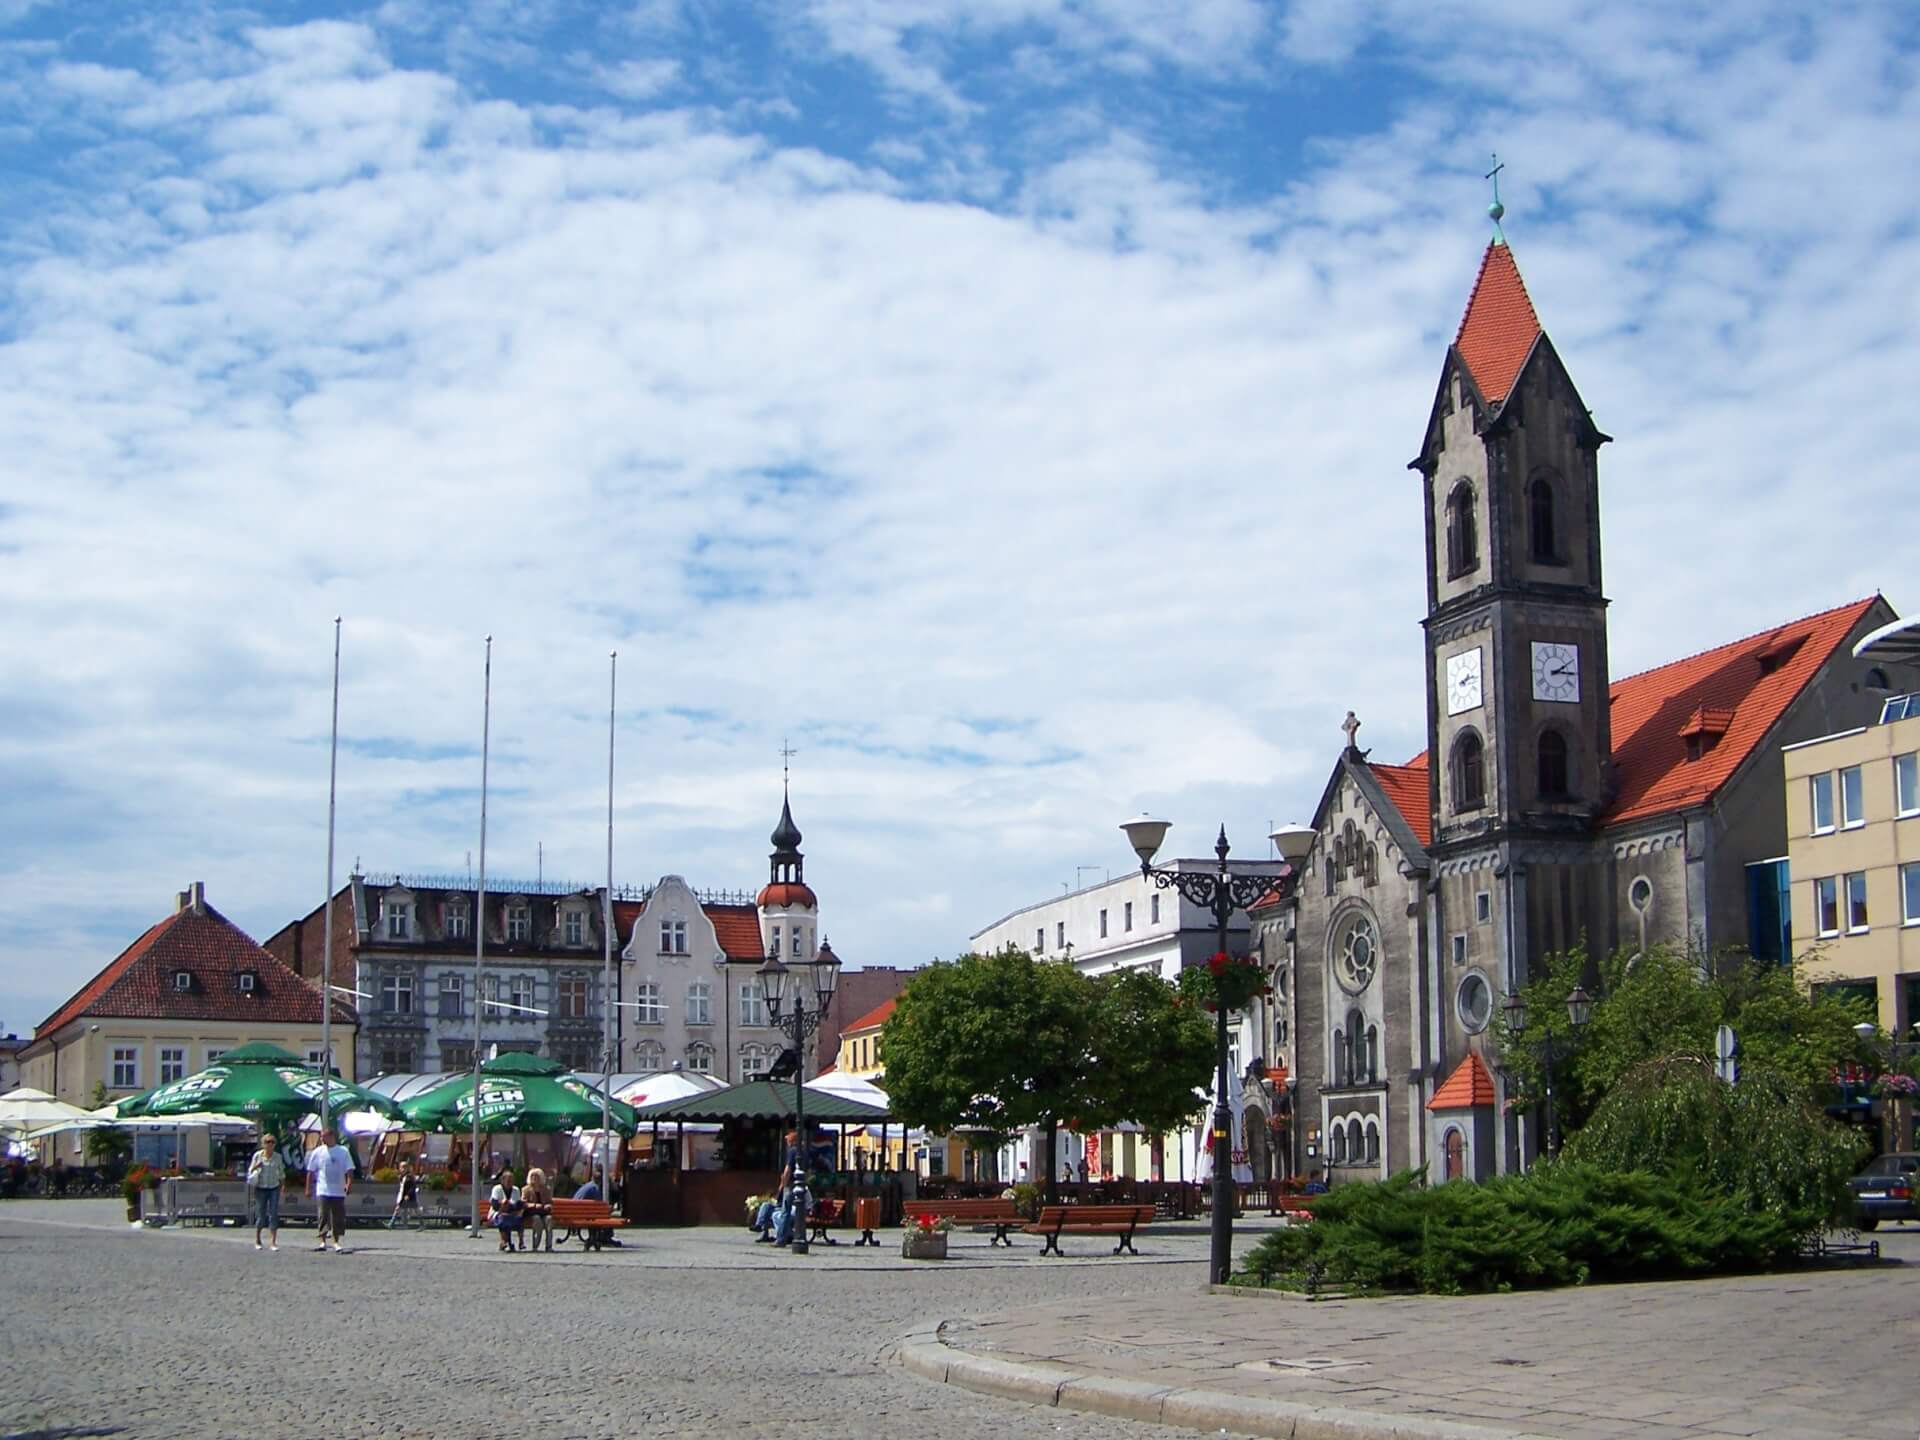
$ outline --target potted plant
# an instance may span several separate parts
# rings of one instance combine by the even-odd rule
[[[905,1232],[902,1243],[902,1258],[914,1260],[944,1260],[947,1256],[948,1231],[952,1228],[951,1220],[922,1214]]]
[[[121,1181],[121,1192],[126,1203],[129,1223],[138,1224],[141,1218],[141,1194],[144,1189],[153,1188],[157,1189],[159,1177],[148,1165],[141,1163],[132,1167]]]

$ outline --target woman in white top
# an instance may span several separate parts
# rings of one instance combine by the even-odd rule
[[[522,1234],[524,1221],[521,1190],[514,1183],[514,1174],[509,1170],[502,1170],[490,1194],[490,1214],[500,1236],[500,1251],[511,1254],[515,1249],[515,1237]],[[526,1249],[523,1235],[517,1248]]]
[[[276,1251],[279,1225],[279,1203],[286,1172],[285,1162],[278,1153],[276,1137],[269,1132],[262,1137],[260,1149],[251,1158],[247,1173],[247,1183],[252,1191],[256,1229],[255,1248],[260,1250],[262,1230],[267,1232],[271,1248]]]

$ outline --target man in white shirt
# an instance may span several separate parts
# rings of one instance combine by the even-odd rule
[[[337,1132],[331,1125],[322,1130],[322,1143],[308,1154],[306,1189],[309,1197],[318,1197],[318,1250],[326,1250],[330,1237],[334,1253],[344,1253],[341,1244],[346,1218],[345,1199],[350,1190],[355,1167],[350,1150],[338,1143]]]

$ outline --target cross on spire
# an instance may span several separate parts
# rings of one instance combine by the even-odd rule
[[[1353,711],[1349,709],[1340,727],[1347,736],[1347,747],[1349,751],[1357,750],[1357,733],[1361,727],[1361,723]]]
[[[1491,155],[1494,167],[1483,176],[1492,183],[1492,200],[1488,208],[1488,214],[1493,224],[1495,243],[1504,246],[1506,242],[1501,224],[1505,212],[1505,208],[1499,197],[1498,175],[1505,168],[1504,163],[1499,161],[1497,153]]]
[[[788,744],[788,738],[784,736],[780,752],[783,763],[783,793],[787,788],[790,776],[790,759],[799,752]]]

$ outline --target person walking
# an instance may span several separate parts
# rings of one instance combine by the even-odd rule
[[[330,1125],[322,1129],[321,1144],[307,1155],[306,1194],[318,1200],[318,1250],[327,1250],[330,1237],[335,1254],[345,1253],[342,1246],[346,1215],[346,1198],[350,1191],[355,1167],[351,1152],[339,1143],[336,1129]]]
[[[397,1229],[411,1220],[416,1229],[423,1227],[419,1189],[419,1178],[413,1172],[409,1161],[400,1164],[394,1211],[389,1228]]]
[[[250,1160],[245,1180],[252,1191],[255,1229],[255,1250],[262,1249],[262,1232],[266,1232],[270,1248],[277,1252],[277,1237],[280,1224],[280,1201],[286,1170],[284,1159],[279,1153],[276,1136],[269,1132],[262,1135],[260,1146]]]

